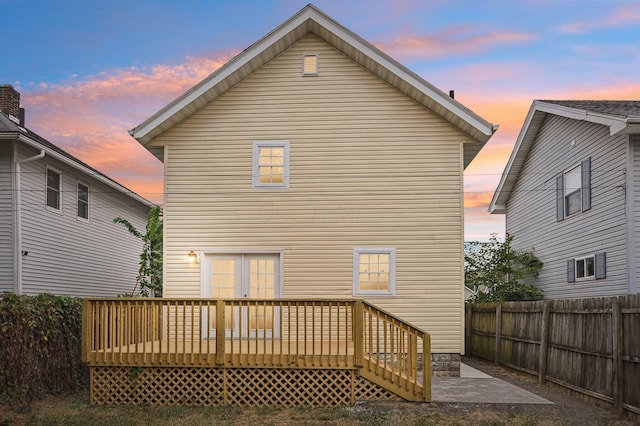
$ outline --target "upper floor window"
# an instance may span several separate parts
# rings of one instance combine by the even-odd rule
[[[395,294],[395,249],[389,248],[374,248],[370,249],[356,248],[354,251],[354,295],[391,295]]]
[[[574,214],[591,209],[591,159],[587,158],[580,163],[563,172],[556,177],[556,200],[557,220],[560,221]]]
[[[288,188],[289,184],[289,141],[255,141],[253,147],[253,187],[278,188]]]
[[[57,210],[61,210],[61,193],[62,175],[54,170],[47,168],[46,171],[46,203],[47,207]]]
[[[89,219],[89,187],[79,182],[77,184],[77,217],[83,219]]]
[[[565,216],[569,216],[582,210],[582,178],[581,165],[579,165],[564,173],[564,202]]]

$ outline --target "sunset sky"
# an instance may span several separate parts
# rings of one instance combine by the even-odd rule
[[[0,0],[3,15],[0,34],[4,49],[0,65],[0,84],[11,84],[21,93],[27,127],[152,201],[162,202],[162,164],[130,137],[127,132],[304,7],[309,0],[171,1]],[[337,21],[381,49],[445,92],[454,89],[458,100],[500,128],[465,173],[465,240],[487,240],[491,233],[504,234],[504,216],[487,214],[487,207],[533,99],[640,99],[640,1],[558,0],[515,1],[411,0],[317,0],[314,4]]]

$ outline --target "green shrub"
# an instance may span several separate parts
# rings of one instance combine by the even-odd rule
[[[88,371],[81,361],[81,299],[43,294],[36,296],[26,296],[9,293],[3,293],[0,297],[0,402],[8,403],[12,405],[25,404],[48,394],[57,395],[76,390],[88,383]]]

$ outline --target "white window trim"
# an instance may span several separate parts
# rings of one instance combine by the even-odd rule
[[[302,55],[302,76],[318,76],[319,74],[319,55],[316,53],[306,53]],[[316,65],[316,71],[312,73],[309,73],[305,72],[305,58],[307,58],[308,57],[315,57]]]
[[[252,178],[252,188],[257,189],[289,189],[289,175],[290,147],[289,149],[290,142],[285,140],[274,140],[272,141],[253,141],[253,155]],[[260,147],[281,147],[284,149],[283,182],[282,184],[260,183],[259,178],[259,151]]]
[[[45,171],[45,191],[44,198],[45,198],[44,202],[46,210],[60,214],[64,213],[63,212],[63,173],[59,170],[50,166],[46,166]],[[60,177],[58,195],[59,193],[59,209],[54,208],[49,206],[47,201],[48,193],[48,175],[49,171],[57,173]]]
[[[583,163],[579,162],[563,171],[563,197],[564,217],[567,218],[573,216],[582,212],[582,207],[583,189],[581,184],[580,188],[568,194],[566,184],[566,178],[567,174],[577,168],[579,174],[581,178],[582,174],[582,164]],[[567,203],[567,199],[569,195],[574,193],[579,191],[580,195],[580,210],[570,214],[568,212]]]
[[[204,249],[196,252],[200,261],[200,297],[211,298],[211,288],[207,286],[206,278],[210,272],[210,265],[206,260],[214,256],[233,256],[256,255],[277,255],[279,259],[280,279],[275,292],[275,298],[283,298],[284,268],[284,250],[276,250],[270,249],[266,250],[252,249],[231,249],[227,250],[223,249]]]
[[[396,292],[396,248],[360,248],[358,247],[353,249],[353,296],[393,296]],[[359,278],[360,254],[366,254],[364,253],[373,254],[389,254],[389,288],[387,291],[375,290],[359,290]]]
[[[596,264],[595,253],[593,254],[575,258],[574,261],[575,281],[578,282],[586,281],[595,280],[596,272]],[[589,258],[593,260],[593,268],[594,274],[587,276],[586,273],[586,268],[585,271],[585,276],[578,278],[578,261],[585,260],[585,266],[586,264],[586,259],[590,259]]]
[[[91,193],[90,186],[83,182],[78,180],[76,183],[76,218],[77,220],[86,222],[90,221],[91,215]],[[78,215],[78,208],[80,201],[78,195],[78,186],[83,184],[87,189],[87,218],[84,218]]]

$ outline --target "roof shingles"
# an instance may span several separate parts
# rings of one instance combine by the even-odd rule
[[[92,174],[107,181],[121,192],[125,194],[141,201],[149,206],[154,205],[152,203],[109,177],[70,154],[37,134],[15,123],[4,114],[0,112],[0,133],[20,134],[35,142],[44,148],[54,152],[66,158],[79,167],[88,171]]]
[[[631,117],[640,116],[640,101],[628,100],[541,100],[541,102],[592,112],[623,117]]]

